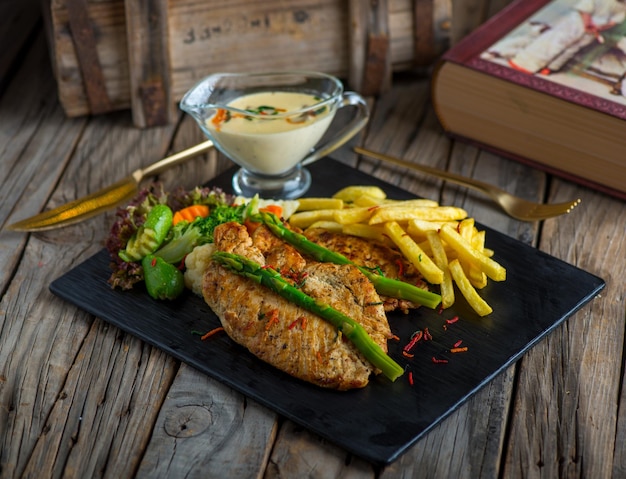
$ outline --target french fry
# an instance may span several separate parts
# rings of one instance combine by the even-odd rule
[[[373,226],[361,223],[354,223],[343,225],[343,233],[346,234],[376,241],[390,246],[394,245],[385,233],[383,226]]]
[[[458,230],[459,234],[470,243],[475,231],[475,223],[473,218],[466,218],[459,222],[457,232]]]
[[[473,309],[481,316],[485,316],[489,314],[493,311],[490,305],[478,294],[476,290],[471,284],[469,280],[465,274],[461,265],[457,259],[450,261],[448,266],[451,274],[462,295],[463,295]]]
[[[399,200],[384,198],[379,198],[365,194],[357,198],[356,197],[352,204],[359,206],[379,206],[383,207],[406,206],[438,206],[437,202],[433,200],[425,199]]]
[[[344,201],[338,198],[314,198],[301,198],[297,201],[299,201],[298,212],[305,211],[315,210],[336,209],[342,209],[344,206]]]
[[[339,210],[334,210],[333,216],[333,220],[339,223],[343,224],[362,223],[366,223],[371,216],[372,212],[371,208],[365,207],[356,207],[352,208],[346,208]]]
[[[451,274],[448,265],[448,258],[442,241],[438,234],[435,230],[429,230],[426,234],[431,249],[434,262],[443,272],[443,280],[440,285],[441,303],[442,308],[446,309],[454,304],[455,300],[455,294]]]
[[[316,210],[297,212],[292,215],[289,219],[289,223],[293,226],[298,228],[305,229],[315,222],[322,221],[334,221],[334,214],[336,210],[330,209],[328,210]]]
[[[419,219],[433,221],[448,221],[464,219],[467,215],[466,211],[457,207],[445,206],[431,207],[425,206],[419,207],[405,207],[398,206],[391,208],[377,208],[369,220],[369,224],[377,224],[392,221],[397,222],[408,221],[412,219]]]
[[[343,233],[343,225],[340,224],[333,221],[322,220],[314,223],[310,225],[307,229],[320,228],[333,233]]]
[[[475,226],[475,222],[473,218],[467,218],[458,223],[457,230],[461,237],[477,251],[482,253],[484,245],[484,237],[482,243],[481,241],[479,233]],[[487,285],[487,276],[480,268],[480,266],[476,264],[466,257],[459,258],[459,260],[466,274],[472,285],[476,288],[481,289]]]
[[[429,231],[437,231],[447,222],[435,221],[431,221],[413,218],[415,219],[408,220],[407,231],[412,237],[426,237],[426,233]],[[448,223],[452,224],[456,225],[456,223],[450,222]]]
[[[468,277],[470,281],[475,288],[480,289],[484,288],[487,284],[487,277],[485,273],[478,267],[470,263],[470,265],[468,273]],[[474,232],[471,238],[470,242],[473,248],[482,253],[484,252],[485,231],[477,231],[474,227],[473,230]]]
[[[385,200],[381,203],[381,207],[392,207],[390,208],[399,207],[405,208],[418,207],[439,207],[438,202],[429,199],[417,198],[419,199],[403,200]]]
[[[381,199],[385,199],[387,196],[385,192],[380,187],[367,185],[355,185],[351,186],[348,186],[340,190],[333,195],[333,198],[341,199],[347,202],[352,202],[356,199],[364,195]]]
[[[353,205],[358,206],[369,207],[381,205],[385,204],[387,200],[383,198],[380,198],[366,194],[358,197],[353,200]]]
[[[449,225],[444,225],[440,231],[441,238],[457,252],[460,258],[475,264],[491,279],[495,281],[504,281],[506,278],[506,269],[498,263],[489,257],[473,248],[471,244],[464,239],[456,230]]]
[[[402,228],[396,221],[391,221],[384,224],[385,231],[389,237],[409,261],[413,264],[426,280],[432,284],[441,284],[443,281],[444,273],[430,258],[424,251]]]

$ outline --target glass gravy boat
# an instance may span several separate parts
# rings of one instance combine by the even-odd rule
[[[294,71],[269,73],[219,73],[204,78],[186,93],[180,103],[181,109],[191,115],[204,133],[224,155],[242,168],[234,175],[232,183],[235,193],[247,197],[257,194],[262,198],[291,199],[299,197],[306,192],[311,183],[311,175],[303,166],[313,162],[343,145],[362,129],[370,115],[364,99],[356,93],[344,91],[342,83],[335,77],[323,73]],[[355,107],[355,114],[345,125],[331,134],[330,126],[338,110],[347,106]]]

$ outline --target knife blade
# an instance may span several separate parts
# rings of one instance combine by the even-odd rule
[[[26,232],[42,231],[54,229],[74,224],[97,215],[122,203],[129,200],[137,194],[141,180],[148,176],[159,173],[194,156],[208,151],[214,144],[210,141],[206,141],[187,149],[162,159],[142,169],[137,169],[129,176],[111,185],[93,193],[50,210],[17,222],[6,227],[7,230]]]

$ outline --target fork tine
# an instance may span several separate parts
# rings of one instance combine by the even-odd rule
[[[545,211],[550,211],[554,212],[561,211],[569,212],[578,205],[582,201],[579,199],[572,201],[563,203],[553,204],[549,204],[545,205]]]
[[[569,213],[582,201],[579,199],[572,201],[563,203],[551,204],[543,204],[538,207],[529,215],[538,219],[546,219],[565,214]]]

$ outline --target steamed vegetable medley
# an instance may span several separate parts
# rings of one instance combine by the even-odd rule
[[[183,271],[185,257],[196,247],[213,241],[213,230],[220,224],[232,221],[243,223],[251,215],[257,214],[262,205],[259,199],[246,200],[229,195],[216,188],[196,188],[190,191],[181,190],[168,194],[157,184],[143,190],[127,207],[118,210],[116,220],[112,227],[107,243],[107,248],[111,255],[113,272],[109,280],[112,286],[130,290],[136,283],[143,281],[150,296],[156,299],[175,299],[185,290]]]

